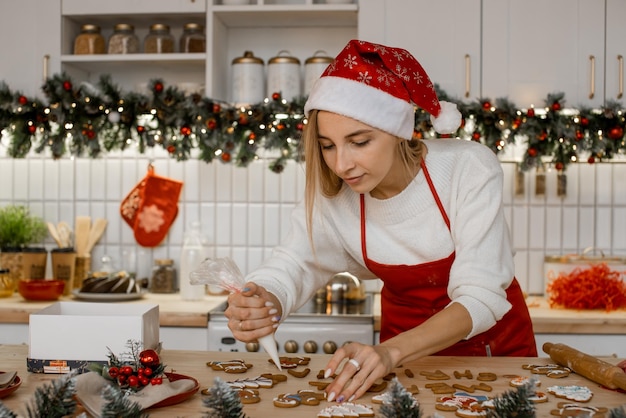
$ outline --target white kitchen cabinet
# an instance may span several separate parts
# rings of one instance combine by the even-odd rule
[[[604,92],[606,101],[618,101],[622,106],[626,105],[626,100],[624,96],[624,79],[625,75],[624,62],[624,57],[626,57],[626,24],[626,3],[622,0],[607,0],[606,27],[606,62],[605,66],[606,70],[605,88]]]
[[[9,88],[14,91],[18,91],[30,97],[44,97],[41,88],[46,70],[50,74],[59,68],[60,32],[60,26],[57,18],[60,10],[61,0],[22,0],[15,2],[4,2],[0,8],[0,37],[3,41],[0,50],[4,54],[0,64],[0,80],[6,82]]]
[[[581,106],[596,107],[604,104],[604,90],[605,2],[593,0],[483,0],[483,47],[482,78],[484,95],[491,98],[506,97],[520,107],[543,106],[548,93],[565,92],[566,106]],[[626,16],[614,17],[621,25]],[[622,43],[623,36],[614,40]]]
[[[481,97],[480,79],[481,75],[481,0],[473,0],[458,1],[452,0],[384,0],[382,1],[361,1],[359,12],[359,37],[365,40],[406,49],[416,57],[434,83],[438,84],[443,90],[453,98],[470,101]]]

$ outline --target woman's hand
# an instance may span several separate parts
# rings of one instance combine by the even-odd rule
[[[378,345],[372,346],[359,343],[349,343],[338,349],[327,364],[325,372],[325,378],[337,373],[336,379],[325,389],[329,403],[334,400],[338,402],[352,401],[362,396],[376,381],[391,372],[395,366],[392,361],[391,354],[388,347]],[[339,365],[344,362],[342,367],[337,374]]]
[[[277,298],[272,294],[268,292],[264,288],[249,281],[240,292],[233,293],[228,296],[228,306],[224,313],[229,320],[228,326],[236,339],[245,342],[249,342],[254,341],[261,337],[273,333],[277,327],[281,316],[281,307]]]

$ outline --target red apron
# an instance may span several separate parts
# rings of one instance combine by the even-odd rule
[[[382,317],[380,338],[381,342],[419,325],[427,319],[447,306],[451,301],[447,294],[450,270],[455,258],[454,252],[446,258],[417,265],[391,265],[381,264],[367,258],[365,218],[365,199],[361,194],[361,242],[363,258],[368,269],[384,282],[381,294],[381,307]],[[508,300],[512,305],[511,310],[490,329],[467,340],[463,340],[433,355],[468,356],[537,356],[536,345],[529,313],[520,286],[515,278],[506,291]],[[442,216],[450,231],[450,221],[435,189],[424,162],[422,160],[421,167]]]

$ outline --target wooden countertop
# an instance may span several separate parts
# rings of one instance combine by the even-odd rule
[[[159,305],[160,326],[193,327],[207,328],[208,320],[208,312],[226,300],[226,296],[213,296],[207,295],[202,301],[183,301],[179,294],[159,294],[147,293],[144,297],[138,300],[122,302],[108,302],[112,303],[155,303]],[[43,301],[26,301],[18,293],[11,297],[0,299],[0,323],[21,323],[28,324],[30,314],[50,305],[55,302]],[[63,297],[58,301],[78,301],[72,296]]]
[[[434,406],[437,396],[424,385],[433,382],[420,375],[420,371],[429,372],[440,370],[451,377],[444,382],[451,384],[458,383],[466,385],[479,382],[462,377],[456,380],[454,371],[464,372],[468,369],[475,377],[481,372],[496,372],[497,380],[488,384],[494,389],[490,392],[475,391],[475,393],[493,397],[512,389],[509,384],[512,376],[531,376],[530,372],[521,368],[522,364],[551,364],[550,358],[427,357],[416,361],[409,362],[394,371],[402,384],[407,388],[415,384],[419,389],[417,397],[425,416],[431,416],[436,412],[443,417],[455,418],[455,412],[436,411]],[[265,373],[280,373],[277,369],[268,362],[265,353],[236,353],[164,350],[161,356],[168,370],[194,377],[200,382],[200,390],[211,387],[216,377],[228,381],[244,378],[253,378]],[[310,356],[310,374],[304,378],[297,378],[285,373],[288,381],[276,384],[273,388],[260,389],[261,403],[244,405],[244,413],[251,418],[273,417],[284,418],[297,416],[314,418],[321,409],[334,403],[323,402],[317,406],[301,405],[295,408],[279,408],[274,406],[272,400],[278,393],[295,392],[301,389],[316,389],[308,383],[317,380],[316,373],[324,368],[330,356],[317,354]],[[2,371],[17,370],[22,383],[19,389],[1,401],[15,413],[23,413],[26,403],[30,402],[37,387],[58,377],[59,375],[27,373],[26,368],[27,345],[0,345],[0,363]],[[587,404],[598,407],[614,408],[626,404],[626,395],[604,388],[576,374],[572,374],[566,378],[554,379],[541,375],[536,375],[541,383],[539,390],[544,392],[548,386],[587,386],[593,393],[593,399]],[[203,406],[201,393],[197,394],[181,403],[167,407],[147,410],[151,417],[202,417],[208,410]],[[232,360],[236,358],[242,359],[254,366],[243,374],[230,374],[214,371],[206,366],[206,362]],[[549,402],[537,404],[537,416],[543,417],[550,416],[550,411],[556,408],[559,399],[549,394]],[[380,405],[370,403],[373,393],[368,393],[356,402],[372,404],[377,411]],[[407,377],[403,371],[408,368],[415,374],[413,378]],[[614,364],[618,363],[619,359],[605,359]],[[296,370],[304,370],[303,365]]]
[[[527,301],[535,333],[573,334],[614,334],[623,335],[626,328],[626,309],[609,312],[598,310],[580,310],[550,308],[545,298],[537,296],[529,296]],[[225,300],[225,296],[207,296],[201,301],[183,301],[178,294],[156,294],[148,293],[141,300],[115,303],[133,303],[148,302],[160,304],[160,326],[185,327],[207,327],[208,317],[208,312]],[[0,299],[0,323],[28,323],[29,314],[37,311],[51,304],[53,302],[36,302],[26,301],[16,293],[13,297]],[[374,308],[375,330],[380,330],[380,294],[375,294],[373,306]],[[66,301],[77,300],[72,297],[65,297],[59,300]]]

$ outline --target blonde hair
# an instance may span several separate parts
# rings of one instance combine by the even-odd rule
[[[303,132],[302,143],[305,165],[305,202],[307,231],[313,250],[314,246],[312,241],[313,215],[315,204],[315,199],[318,194],[331,198],[337,195],[343,186],[343,181],[328,166],[323,158],[318,140],[318,125],[317,120],[318,110],[312,110],[308,117],[308,122]],[[398,142],[397,152],[406,172],[407,178],[412,178],[416,172],[416,167],[419,167],[424,151],[424,144],[418,139],[403,139]]]

